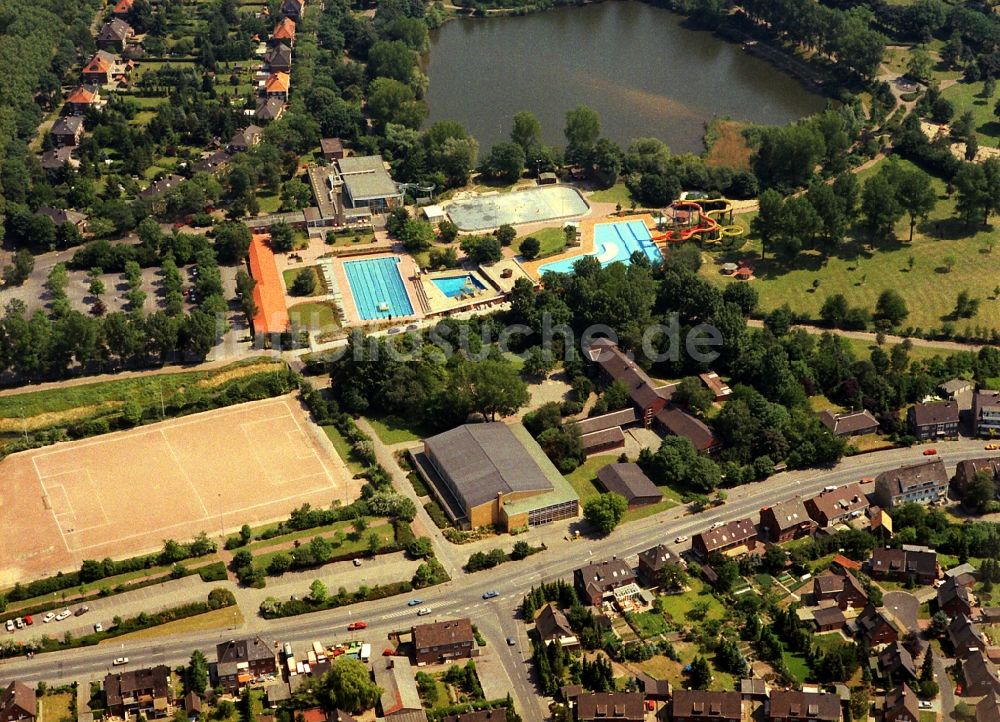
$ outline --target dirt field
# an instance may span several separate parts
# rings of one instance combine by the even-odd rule
[[[359,496],[360,488],[323,433],[309,421],[295,397],[287,396],[217,410],[84,441],[67,443],[9,456],[0,465],[0,587],[76,567],[84,558],[126,557],[159,548],[167,537],[184,541],[204,530],[212,537],[242,526],[276,520],[304,501],[323,507],[338,499],[345,504]]]

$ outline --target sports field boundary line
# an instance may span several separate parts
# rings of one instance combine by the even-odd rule
[[[192,480],[187,470],[181,462],[175,450],[169,440],[166,434],[166,429],[160,428],[160,432],[163,442],[166,446],[173,460],[183,477],[185,481],[190,488],[202,509],[206,519],[210,516],[207,508],[201,495]]]
[[[310,451],[320,463],[330,483],[330,487],[334,489],[338,486],[336,482],[334,471],[327,466],[327,460],[323,458],[312,444],[309,444]],[[324,432],[321,436],[329,446],[326,451],[334,453],[335,458],[340,459],[345,474],[349,482],[354,480],[352,475],[346,464],[345,460],[341,459]],[[291,414],[292,419],[300,433],[308,440],[310,436],[306,429],[302,428],[297,417],[293,414]],[[318,431],[319,427],[315,427],[311,430],[314,432],[312,443],[318,443],[319,437]],[[343,490],[345,500],[347,493],[347,485]]]

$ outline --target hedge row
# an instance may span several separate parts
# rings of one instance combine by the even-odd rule
[[[303,599],[291,600],[282,602],[273,598],[265,599],[260,606],[260,615],[266,619],[274,619],[299,615],[317,611],[337,608],[356,603],[376,600],[407,593],[413,590],[413,585],[409,582],[396,582],[386,585],[377,585],[371,588],[364,587],[353,593],[348,593],[342,590],[320,602],[309,599]]]

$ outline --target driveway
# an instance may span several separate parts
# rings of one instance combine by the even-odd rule
[[[919,631],[919,623],[918,618],[920,603],[914,595],[905,591],[891,591],[883,594],[883,605],[909,630]]]
[[[955,696],[953,683],[947,672],[947,667],[954,664],[954,660],[944,658],[939,653],[934,656],[934,677],[939,686],[940,694],[939,698],[940,702],[941,721],[946,722],[953,719],[953,715],[955,704]]]

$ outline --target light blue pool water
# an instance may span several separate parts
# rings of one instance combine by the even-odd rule
[[[653,241],[650,232],[642,220],[633,220],[599,224],[595,225],[594,234],[595,251],[593,253],[580,255],[545,264],[539,268],[539,272],[572,273],[574,263],[585,255],[597,256],[601,261],[601,265],[605,267],[615,262],[630,263],[630,258],[635,251],[640,251],[652,262],[657,263],[662,260],[662,254]],[[611,247],[617,249],[612,257]]]
[[[344,268],[359,315],[364,320],[401,317],[413,315],[413,308],[405,289],[398,266],[399,258],[394,256],[345,262]]]
[[[470,274],[465,275],[434,278],[431,279],[432,283],[448,298],[454,298],[459,296],[465,291],[470,290],[477,291],[486,288],[475,277]]]

